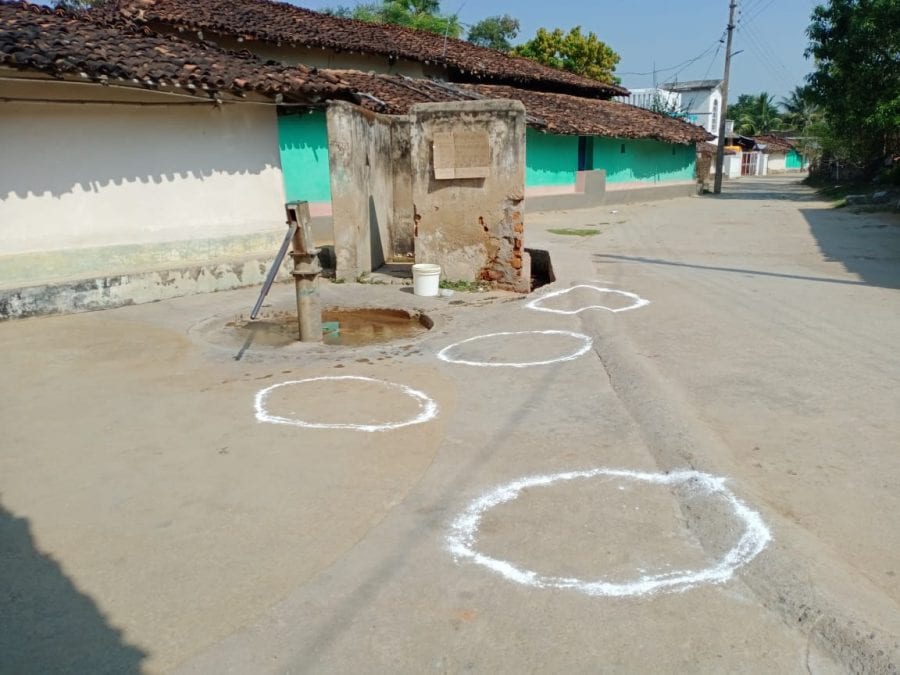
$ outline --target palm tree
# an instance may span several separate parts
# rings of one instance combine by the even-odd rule
[[[766,92],[762,92],[756,96],[742,95],[735,107],[739,109],[734,111],[737,131],[743,135],[753,136],[767,133],[781,127],[782,122],[778,115],[778,110],[774,103],[774,97]]]
[[[819,106],[810,100],[808,88],[804,86],[796,86],[788,97],[782,98],[779,104],[785,112],[783,119],[786,125],[794,130],[802,132],[819,121],[821,114]]]

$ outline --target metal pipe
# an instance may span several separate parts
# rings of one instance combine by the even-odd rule
[[[291,202],[286,205],[288,221],[295,230],[292,238],[293,248],[291,254],[294,264],[293,275],[295,279],[295,286],[300,340],[304,342],[322,342],[321,305],[318,290],[318,278],[322,271],[318,257],[319,249],[315,248],[312,235],[308,202],[300,202]]]
[[[272,285],[278,273],[288,249],[292,242],[297,229],[297,222],[289,222],[290,226],[266,277],[258,299],[251,312],[250,319],[255,320]]]
[[[323,336],[321,320],[321,306],[317,287],[318,281],[318,274],[312,276],[303,274],[299,275],[295,272],[295,282],[300,340],[304,342],[315,342],[322,341]]]

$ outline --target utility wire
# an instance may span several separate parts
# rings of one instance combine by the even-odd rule
[[[712,68],[716,62],[717,57],[723,46],[721,40],[701,79],[702,80],[706,80],[709,75]],[[692,109],[700,92],[695,92],[691,98],[687,106],[681,106],[686,110]]]
[[[670,67],[664,68],[660,68],[647,72],[617,72],[616,75],[643,76],[653,75],[657,73],[662,73],[676,70],[683,69],[701,59],[708,54],[721,43],[721,38],[718,39],[697,56]]]
[[[767,69],[771,75],[783,85],[790,89],[796,84],[795,78],[780,61],[776,55],[765,44],[764,39],[759,36],[753,28],[751,24],[746,23],[738,29],[745,38],[748,47],[763,67]]]
[[[749,22],[761,15],[764,11],[774,3],[774,0],[769,0],[765,4],[761,6],[757,5],[758,10],[752,13],[752,15],[748,15],[744,20]],[[741,19],[737,22],[740,23]]]
[[[761,45],[764,53],[775,66],[777,72],[781,78],[789,87],[793,87],[796,83],[797,79],[794,73],[786,67],[782,60],[778,56],[771,47],[759,34],[755,29],[751,29],[751,33],[755,38],[757,43]]]

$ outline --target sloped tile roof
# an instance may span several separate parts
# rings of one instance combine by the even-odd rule
[[[371,110],[385,114],[407,114],[412,106],[418,103],[447,102],[479,100],[490,98],[458,84],[426,79],[414,79],[402,76],[370,73],[348,70],[331,70],[325,71],[350,83],[359,95],[363,106]],[[543,127],[544,123],[542,119],[526,113],[526,120],[531,126]]]
[[[592,135],[617,138],[654,139],[671,143],[690,144],[704,141],[714,138],[702,128],[674,118],[623,103],[501,86],[461,84],[406,78],[401,76],[344,71],[326,71],[347,81],[361,94],[362,105],[374,111],[390,114],[406,114],[416,103],[459,101],[478,99],[512,99],[521,101],[525,106],[529,125],[551,133],[566,135]]]
[[[590,99],[562,94],[538,92],[509,87],[486,85],[460,85],[490,98],[509,98],[521,101],[529,112],[545,120],[547,132],[565,135],[589,135],[607,137],[641,139],[655,139],[671,143],[690,144],[714,138],[701,127],[658,113],[624,103],[614,101]]]
[[[418,103],[463,101],[481,98],[477,93],[464,90],[457,85],[426,79],[414,79],[402,76],[360,72],[352,70],[327,70],[326,72],[347,82],[361,95],[361,104],[368,109],[385,114],[406,114],[412,106]]]
[[[627,95],[627,90],[616,85],[596,81],[543,65],[529,59],[515,57],[453,38],[444,38],[431,33],[392,25],[371,23],[335,17],[281,2],[265,0],[109,0],[114,5],[101,12],[116,11],[132,20],[163,23],[175,28],[213,32],[241,38],[297,47],[321,48],[338,51],[375,54],[444,66],[454,72],[455,78],[470,81],[486,81],[604,98],[616,95]]]
[[[761,135],[753,137],[753,139],[756,143],[766,145],[766,152],[780,152],[787,153],[795,147],[795,144],[784,138],[772,135]]]
[[[270,97],[281,95],[284,99],[299,102],[313,102],[328,98],[356,99],[349,85],[333,75],[304,67],[273,67],[263,63],[251,55],[223,51],[208,45],[157,35],[148,30],[132,26],[99,23],[84,16],[21,2],[10,3],[0,2],[0,65],[22,69],[35,70],[59,77],[70,75],[80,76],[96,82],[121,84],[143,88],[178,87],[185,92],[207,95],[219,91],[239,95],[254,92]]]

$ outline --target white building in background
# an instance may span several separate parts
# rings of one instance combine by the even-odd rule
[[[722,101],[721,80],[698,80],[667,83],[655,88],[631,89],[628,97],[617,97],[620,101],[644,108],[676,113],[684,119],[705,129],[714,136],[718,136],[718,131]]]
[[[661,87],[667,91],[679,94],[681,98],[681,106],[690,121],[705,128],[711,134],[718,136],[719,123],[723,100],[721,88],[722,80],[702,80],[667,83]]]
[[[659,88],[643,88],[639,89],[630,89],[629,96],[616,97],[616,99],[634,106],[646,109],[654,109],[662,111],[679,110],[681,106],[681,98],[680,94]]]

